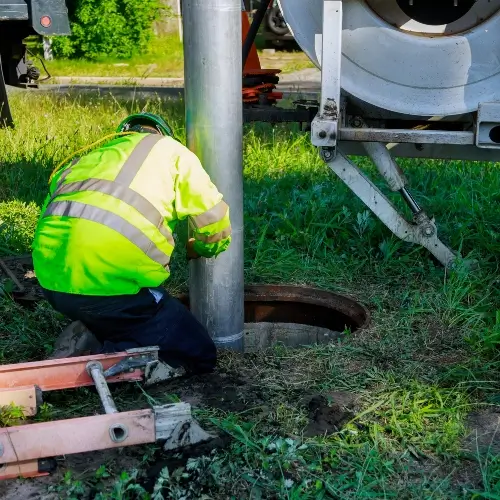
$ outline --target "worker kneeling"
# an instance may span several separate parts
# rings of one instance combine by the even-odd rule
[[[53,308],[75,321],[57,340],[53,357],[59,358],[89,354],[117,352],[137,347],[158,346],[160,358],[173,367],[184,367],[188,372],[199,373],[213,370],[216,363],[216,348],[207,331],[178,300],[170,296],[161,286],[169,278],[169,262],[175,245],[173,234],[178,221],[188,218],[190,235],[187,245],[188,259],[215,257],[229,247],[231,234],[229,208],[194,154],[174,139],[171,129],[161,117],[147,113],[129,116],[121,123],[118,132],[129,132],[73,161],[55,174],[50,184],[50,193],[43,206],[33,245],[33,259],[35,271],[46,298]]]

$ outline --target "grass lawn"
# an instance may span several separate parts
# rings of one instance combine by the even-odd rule
[[[182,78],[184,70],[183,64],[183,47],[178,37],[173,35],[163,37],[152,41],[150,51],[146,54],[135,56],[128,60],[119,60],[111,58],[105,58],[94,61],[58,59],[45,62],[48,70],[54,79],[58,77],[85,77],[96,76],[100,77],[143,78],[149,77]],[[273,54],[266,51],[260,51],[262,68],[281,69],[285,74],[314,66],[302,51],[277,51]],[[53,83],[52,79],[47,83]]]
[[[425,250],[398,242],[324,166],[305,135],[292,128],[260,126],[246,128],[244,152],[245,200],[245,267],[247,283],[285,283],[308,284],[354,296],[368,306],[373,316],[372,327],[337,344],[293,350],[277,346],[257,355],[222,355],[217,378],[237,373],[242,383],[234,389],[233,404],[223,405],[214,399],[194,407],[202,425],[215,428],[228,438],[220,447],[181,464],[154,447],[140,447],[112,458],[97,454],[93,467],[85,471],[66,465],[62,476],[22,483],[39,485],[60,498],[84,498],[90,489],[95,498],[172,498],[353,499],[357,498],[500,499],[499,439],[495,437],[500,397],[500,360],[497,347],[500,336],[499,294],[500,224],[500,177],[497,165],[442,161],[401,161],[415,195],[437,219],[443,239],[481,262],[480,270],[470,273],[461,267],[450,273],[435,265]],[[111,100],[76,100],[16,94],[12,100],[17,129],[0,131],[0,254],[28,253],[39,209],[46,193],[47,179],[54,166],[71,152],[110,132],[133,106]],[[42,359],[51,352],[53,340],[67,322],[42,302],[32,311],[21,308],[6,297],[0,303],[0,363]],[[98,397],[87,389],[47,395],[41,419],[88,415],[100,411]],[[173,382],[152,393],[132,385],[112,389],[120,409],[146,407],[151,402],[176,401],[184,394]],[[311,437],[307,431],[311,416],[311,395],[323,397],[329,406],[349,407],[335,432]],[[152,102],[145,107],[152,111],[160,111],[175,124],[177,135],[184,137],[182,111],[179,104]],[[168,286],[173,291],[185,290],[187,274],[182,247],[174,255],[173,277]],[[372,175],[375,171],[366,159],[357,159]],[[154,466],[157,470],[151,484],[144,477]],[[5,499],[8,486],[0,483],[0,496]]]

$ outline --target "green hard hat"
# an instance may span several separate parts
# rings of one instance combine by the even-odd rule
[[[130,115],[120,123],[116,132],[125,132],[130,130],[134,127],[143,125],[153,127],[159,131],[162,135],[167,136],[174,137],[173,131],[166,121],[158,115],[146,112],[143,112]]]

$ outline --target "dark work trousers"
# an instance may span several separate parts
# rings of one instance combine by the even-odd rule
[[[74,321],[80,320],[97,338],[103,345],[102,353],[111,353],[139,347],[159,346],[159,357],[172,367],[183,367],[191,373],[204,373],[212,371],[215,367],[217,355],[215,346],[207,331],[197,320],[187,308],[163,289],[157,288],[155,292],[161,292],[162,297],[158,302],[149,289],[143,289],[135,295],[105,296],[87,296],[43,290],[45,297],[54,309]]]

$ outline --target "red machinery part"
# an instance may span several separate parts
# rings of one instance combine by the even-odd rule
[[[253,44],[251,48],[243,70],[243,77],[263,77],[263,83],[255,86],[243,86],[242,92],[243,102],[247,104],[258,103],[262,102],[262,95],[269,105],[275,104],[277,100],[282,99],[282,93],[274,93],[271,91],[276,88],[276,84],[264,83],[265,77],[276,76],[282,71],[278,69],[262,69],[256,46]],[[247,12],[242,11],[242,43],[244,43],[250,28],[250,24]]]

